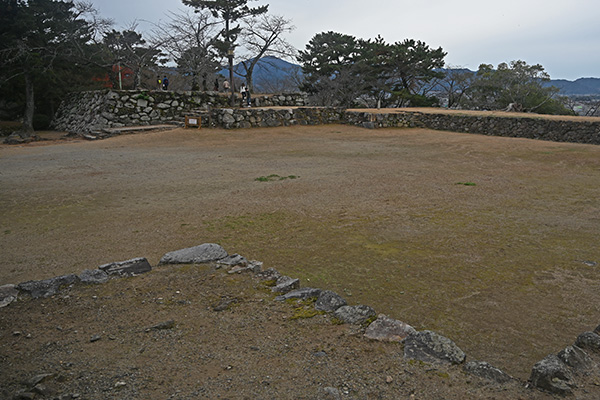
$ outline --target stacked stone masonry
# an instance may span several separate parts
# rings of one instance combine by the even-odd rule
[[[54,129],[65,131],[72,133],[87,134],[114,128],[182,122],[186,115],[195,115],[208,114],[210,110],[218,110],[229,106],[229,98],[226,94],[217,92],[179,92],[157,91],[123,91],[105,90],[103,91],[90,91],[71,94],[61,105],[53,122]],[[267,95],[254,96],[253,101],[253,106],[275,107],[293,107],[306,105],[306,95],[298,93]],[[241,104],[241,100],[236,98],[236,102]]]
[[[254,96],[252,108],[229,108],[227,96],[216,92],[111,91],[75,93],[62,104],[53,124],[55,129],[77,134],[92,134],[98,137],[110,136],[114,128],[171,123],[183,124],[186,116],[200,117],[202,127],[213,127],[229,129],[302,125],[337,124],[353,125],[371,129],[396,127],[403,128],[421,128],[508,137],[513,137],[600,145],[600,117],[597,121],[569,119],[554,119],[528,114],[521,116],[492,116],[479,113],[464,113],[456,112],[444,114],[405,110],[391,110],[387,112],[354,111],[337,108],[309,107],[305,95],[300,93]]]

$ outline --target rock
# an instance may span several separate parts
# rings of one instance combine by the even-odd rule
[[[410,335],[405,339],[404,346],[404,357],[409,360],[416,360],[430,363],[453,364],[460,364],[464,362],[466,358],[465,353],[451,340],[434,332],[425,330]]]
[[[52,278],[50,279],[35,281],[30,281],[18,284],[17,289],[21,292],[29,294],[32,298],[49,297],[55,295],[61,287],[75,283],[80,279],[75,274],[70,274]]]
[[[213,307],[213,311],[218,312],[224,311],[229,309],[230,308],[232,304],[238,303],[238,299],[234,298],[225,297],[221,299],[219,303],[214,306]]]
[[[275,281],[281,277],[281,275],[278,271],[273,268],[269,268],[269,269],[262,271],[258,272],[256,275],[257,278],[262,281],[268,281],[272,280]]]
[[[160,260],[159,264],[182,264],[205,263],[222,260],[228,256],[227,252],[218,244],[206,243],[201,245],[189,248],[182,249],[167,253]]]
[[[465,364],[464,371],[472,375],[494,382],[502,384],[511,381],[513,378],[501,370],[495,367],[484,361],[472,361]]]
[[[231,115],[226,113],[226,114],[223,115],[223,119],[222,120],[225,125],[231,124],[235,123],[235,118]]]
[[[374,122],[367,121],[362,123],[362,127],[368,129],[375,129],[376,127]]]
[[[31,400],[35,399],[36,395],[35,393],[29,392],[19,392],[21,393],[17,393],[13,398],[16,400]]]
[[[261,271],[263,263],[259,261],[251,261],[244,265],[236,265],[231,268],[228,272],[229,274],[247,272],[257,273]]]
[[[381,314],[378,318],[369,325],[365,332],[364,336],[370,339],[389,342],[400,342],[410,335],[418,332],[411,326],[401,321],[390,318],[385,315]]]
[[[591,332],[585,332],[578,336],[576,340],[575,345],[582,349],[590,351],[596,353],[600,353],[600,337],[597,333]]]
[[[100,269],[95,269],[93,270],[84,270],[79,276],[80,282],[88,284],[99,284],[107,282],[109,279],[109,275],[104,271]]]
[[[166,330],[173,329],[175,326],[175,321],[173,320],[167,320],[169,321],[162,322],[154,325],[145,329],[145,332],[153,331],[158,330]]]
[[[315,308],[320,311],[333,312],[339,308],[348,304],[341,296],[336,293],[329,290],[325,290],[320,293],[318,298],[315,304]]]
[[[334,311],[333,315],[338,319],[345,323],[352,324],[361,324],[365,322],[369,319],[376,316],[376,313],[374,309],[366,305],[346,306],[348,305],[340,307]]]
[[[90,339],[90,341],[91,343],[101,340],[101,335],[93,335]]]
[[[304,300],[310,298],[315,298],[319,296],[322,291],[321,289],[313,288],[303,288],[299,289],[293,290],[283,295],[278,296],[274,299],[277,301],[284,301],[290,299],[300,299]]]
[[[256,274],[262,271],[263,262],[254,260],[252,260],[248,262],[248,264],[247,269],[251,270],[254,274]]]
[[[570,367],[577,372],[589,370],[594,366],[594,362],[584,350],[577,346],[569,346],[557,354],[558,358],[565,364]]]
[[[55,393],[52,389],[42,383],[40,383],[33,387],[33,392],[38,394],[44,397],[50,396]]]
[[[5,144],[18,144],[31,143],[29,142],[40,140],[38,136],[32,133],[22,132],[23,131],[18,131],[10,134],[4,141]]]
[[[109,275],[133,276],[148,272],[152,269],[149,263],[146,258],[141,257],[119,262],[115,262],[99,266],[98,269],[103,271]]]
[[[221,264],[231,266],[245,266],[249,263],[248,262],[246,258],[238,254],[232,254],[234,255],[229,255],[222,259],[218,261],[218,264]]]
[[[277,293],[286,293],[298,288],[300,285],[299,279],[286,276],[282,276],[277,279],[276,284],[272,289],[272,292]]]
[[[41,383],[45,382],[50,379],[54,377],[55,375],[51,373],[46,373],[48,374],[42,374],[36,375],[24,382],[24,383],[27,387],[32,388]]]
[[[532,385],[540,389],[556,394],[566,395],[571,393],[574,386],[571,375],[566,365],[562,362],[558,356],[554,355],[550,355],[534,365],[530,379]]]
[[[18,291],[15,285],[11,284],[8,284],[0,286],[0,309],[8,305],[17,299],[18,295]]]
[[[324,387],[323,390],[324,395],[322,398],[325,400],[340,400],[343,398],[342,397],[338,389],[331,387]]]

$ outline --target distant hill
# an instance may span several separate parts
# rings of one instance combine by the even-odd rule
[[[600,95],[600,78],[580,78],[574,81],[564,80],[552,80],[545,85],[548,86],[554,86],[560,89],[560,94],[569,96],[576,95]]]
[[[298,91],[298,85],[302,78],[302,70],[300,65],[289,62],[276,57],[268,56],[260,59],[253,73],[253,80],[256,92],[269,93],[292,91]],[[565,96],[588,95],[600,96],[600,78],[580,78],[574,81],[561,79],[551,80],[544,85],[547,86],[555,86],[560,90],[560,94]],[[244,78],[240,75],[245,72],[241,64],[236,64],[233,69],[238,79],[243,80]],[[218,73],[227,78],[228,78],[228,69],[223,69]],[[468,69],[459,69],[460,72],[468,72],[477,73]],[[441,69],[441,71],[447,71],[447,69]]]
[[[260,93],[295,92],[299,90],[298,85],[301,80],[302,75],[301,66],[281,59],[276,57],[268,56],[260,59],[255,67],[252,75],[255,92]],[[245,71],[240,62],[234,66],[234,71],[236,79],[244,80]],[[218,73],[227,78],[229,77],[228,69],[224,68]]]
[[[582,95],[600,95],[600,78],[579,78],[578,80],[572,81],[561,79],[551,80],[543,85],[546,86],[555,86],[560,90],[560,94],[565,96]],[[467,69],[456,69],[455,71],[466,73],[467,72],[475,73],[478,72]],[[449,69],[439,69],[438,71],[446,72]]]

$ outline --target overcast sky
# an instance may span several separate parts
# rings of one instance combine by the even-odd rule
[[[253,6],[269,4],[269,13],[291,19],[296,29],[286,39],[301,50],[316,33],[334,31],[365,39],[374,38],[379,34],[390,44],[408,38],[424,41],[432,48],[442,47],[448,54],[445,59],[447,65],[464,67],[476,70],[481,63],[494,64],[522,59],[529,64],[541,64],[553,79],[576,79],[582,77],[600,77],[600,0],[375,0],[260,0],[249,2]],[[179,0],[91,0],[102,16],[113,19],[118,29],[133,21],[148,20],[154,22],[168,19],[167,12],[189,9]],[[149,26],[140,21],[139,28],[143,30]]]

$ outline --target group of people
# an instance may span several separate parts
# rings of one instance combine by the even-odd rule
[[[251,107],[251,96],[249,88],[246,85],[246,83],[242,83],[240,87],[240,92],[242,99],[242,106]],[[162,78],[157,75],[157,81],[158,89],[166,91],[169,85],[169,80],[166,75]],[[228,80],[224,80],[222,86],[225,93],[229,92],[231,88],[230,84]],[[219,80],[220,79],[216,78],[214,84],[214,91],[219,91]],[[203,86],[206,91],[206,79],[204,76],[203,82]]]
[[[250,107],[251,105],[251,96],[249,88],[248,88],[244,82],[240,87],[240,92],[242,99],[242,106],[245,106]],[[230,84],[228,80],[223,81],[223,90],[225,93],[229,92],[231,88]],[[218,81],[217,79],[215,82],[215,91],[219,91]]]
[[[161,89],[166,91],[167,89],[168,91],[169,80],[166,75],[162,78],[159,77],[161,76],[157,76],[157,83],[159,91]]]

